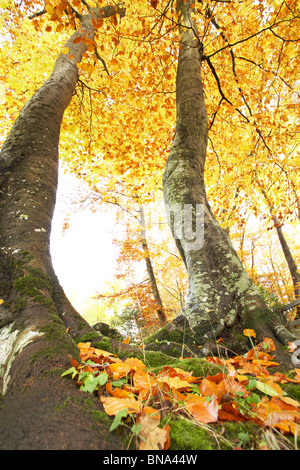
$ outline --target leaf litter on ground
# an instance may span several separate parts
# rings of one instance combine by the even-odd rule
[[[293,435],[297,438],[300,434],[300,402],[287,396],[280,384],[292,383],[300,384],[300,369],[295,368],[293,378],[281,372],[270,373],[269,369],[278,365],[271,353],[277,350],[271,338],[264,338],[263,342],[252,347],[246,354],[225,359],[217,357],[207,357],[207,361],[224,367],[224,372],[219,372],[213,376],[195,377],[193,373],[169,366],[165,366],[156,375],[138,358],[128,358],[123,361],[114,354],[92,347],[90,342],[78,343],[80,354],[80,362],[70,357],[72,367],[61,375],[65,376],[71,374],[77,385],[84,391],[97,394],[107,414],[115,417],[110,430],[113,430],[122,424],[130,416],[134,421],[131,430],[138,438],[138,450],[168,450],[170,445],[169,424],[161,425],[161,418],[170,411],[187,416],[202,424],[221,423],[228,421],[244,422],[251,421],[265,428],[273,428],[284,434]],[[245,335],[256,338],[254,330],[244,330]]]

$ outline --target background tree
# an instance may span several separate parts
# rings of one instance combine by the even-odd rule
[[[119,225],[121,234],[118,238],[115,233],[114,242],[118,248],[118,270],[114,281],[105,294],[105,289],[94,296],[101,300],[110,299],[109,307],[117,307],[119,298],[123,309],[125,301],[128,307],[135,305],[144,319],[144,328],[153,331],[159,327],[179,313],[183,305],[182,298],[185,287],[183,266],[181,261],[175,252],[176,248],[173,241],[169,235],[169,230],[166,230],[167,222],[163,209],[162,201],[153,201],[147,205],[147,215],[142,204],[139,204],[139,196],[130,197],[112,191],[109,199],[107,194],[100,195],[99,192],[94,192],[89,195],[89,201],[95,211],[101,213],[101,203],[105,202],[106,206],[113,205],[117,210],[116,221]]]
[[[298,299],[300,296],[300,274],[296,263],[290,249],[286,239],[283,232],[281,222],[277,219],[276,211],[269,198],[266,192],[262,189],[262,193],[266,202],[268,208],[278,236],[278,238],[288,266],[293,285],[295,299]],[[300,308],[299,306],[297,309],[297,314],[299,317]]]

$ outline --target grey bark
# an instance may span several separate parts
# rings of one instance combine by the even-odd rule
[[[60,53],[50,77],[22,109],[3,146],[0,155],[0,297],[4,302],[0,307],[0,393],[3,397],[0,409],[0,449],[91,449],[120,448],[121,444],[117,437],[113,443],[108,431],[100,422],[97,432],[92,414],[85,409],[82,395],[74,383],[61,378],[59,372],[70,367],[70,356],[78,359],[78,350],[73,338],[91,332],[97,335],[87,322],[76,312],[65,295],[53,270],[49,247],[52,215],[55,207],[58,172],[58,152],[60,127],[64,112],[71,100],[78,78],[78,64],[87,47],[84,42],[74,44],[73,40],[78,36],[84,35],[93,39],[92,15],[106,17],[116,13],[116,6],[92,10],[86,16],[80,16],[82,28],[72,36],[66,45],[74,58],[70,60],[68,56]],[[74,415],[84,428],[82,432],[71,431]]]
[[[202,45],[198,39],[196,26],[191,18],[192,1],[177,0],[177,6],[180,16],[182,38],[179,53],[176,88],[177,109],[176,130],[163,177],[163,187],[165,204],[170,226],[177,246],[187,269],[189,284],[185,313],[190,325],[199,335],[199,341],[207,342],[211,338],[216,338],[239,322],[241,328],[249,326],[258,311],[267,311],[267,307],[243,267],[226,233],[220,226],[211,210],[206,196],[204,180],[204,172],[208,135],[208,124],[201,75],[202,57]],[[203,217],[203,229],[201,232],[201,212]],[[192,209],[192,216],[188,211]],[[199,213],[197,222],[197,209]]]

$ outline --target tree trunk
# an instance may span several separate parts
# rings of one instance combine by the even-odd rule
[[[245,328],[254,328],[261,337],[275,335],[285,343],[293,337],[285,328],[277,326],[279,320],[274,318],[245,271],[226,233],[220,226],[210,208],[206,195],[204,180],[204,170],[208,136],[208,124],[203,90],[201,78],[202,46],[198,39],[196,26],[191,18],[192,1],[177,0],[177,4],[182,32],[178,63],[176,88],[177,109],[176,130],[170,151],[163,178],[164,199],[170,226],[178,248],[187,269],[189,284],[185,313],[191,327],[197,332],[200,343],[204,344],[219,337],[233,337],[233,333],[237,328],[240,333]],[[203,353],[207,350],[202,348]]]
[[[280,222],[277,218],[275,210],[267,194],[264,189],[260,187],[260,189],[264,197],[268,207],[275,228],[277,232],[278,237],[286,262],[288,266],[293,284],[295,300],[300,297],[300,273],[294,259],[286,240],[282,230]],[[300,314],[300,305],[297,308],[297,318]]]
[[[76,36],[85,36],[92,39],[94,35],[92,17],[107,17],[116,13],[116,7],[96,8],[84,16],[79,15],[82,23],[82,28],[72,36],[66,45],[73,57],[70,61],[68,54],[60,54],[50,77],[23,108],[3,146],[0,156],[0,297],[3,302],[0,307],[0,389],[3,399],[0,411],[0,449],[87,449],[120,448],[120,443],[111,441],[110,434],[101,423],[95,426],[92,411],[86,409],[85,398],[71,381],[60,378],[61,372],[70,366],[68,354],[73,357],[78,357],[78,350],[73,338],[94,331],[84,319],[73,308],[64,293],[53,270],[49,248],[51,222],[55,204],[58,173],[58,151],[60,128],[64,112],[71,100],[78,78],[77,64],[88,46],[83,42],[73,43]],[[77,423],[74,428],[74,415]]]
[[[162,326],[166,323],[166,317],[163,306],[160,294],[158,288],[154,272],[151,260],[147,241],[146,237],[145,220],[144,210],[141,204],[139,209],[140,215],[141,239],[142,245],[145,259],[147,272],[148,274],[152,293],[155,300],[157,310],[157,314],[160,322]]]

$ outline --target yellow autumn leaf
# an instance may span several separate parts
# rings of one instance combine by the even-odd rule
[[[88,69],[88,64],[86,63],[79,63],[78,65],[79,69],[83,71],[87,71]]]
[[[46,12],[50,15],[52,15],[50,16],[54,15],[55,12],[52,6],[48,4],[46,4],[45,7]]]
[[[167,375],[157,378],[157,381],[160,383],[168,384],[171,389],[174,388],[179,390],[182,389],[191,388],[191,384],[188,381],[180,379],[179,377],[170,377]]]
[[[280,399],[287,404],[295,407],[300,407],[300,403],[296,400],[295,400],[292,398],[285,396],[280,396]]]
[[[107,351],[102,350],[95,348],[94,350],[94,354],[98,355],[99,356],[104,356],[108,357],[112,356],[116,357],[116,355]]]
[[[118,362],[109,365],[108,372],[112,375],[114,379],[118,379],[124,377],[125,377],[132,371],[136,370],[135,368],[130,365],[123,362]]]
[[[77,343],[77,347],[80,349],[85,348],[89,348],[91,346],[91,342],[84,342],[86,343],[81,342],[79,343]]]
[[[65,55],[69,53],[69,47],[63,47],[61,51],[61,53]]]

